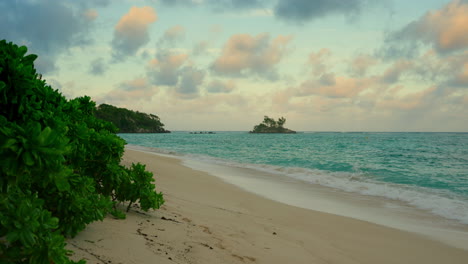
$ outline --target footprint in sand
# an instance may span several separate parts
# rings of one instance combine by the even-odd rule
[[[203,229],[203,232],[208,234],[212,234],[211,230],[207,227],[202,225],[198,225]]]

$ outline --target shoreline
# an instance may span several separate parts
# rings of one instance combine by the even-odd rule
[[[218,165],[182,158],[182,164],[193,169],[202,171],[219,178],[246,191],[270,200],[296,207],[351,218],[408,232],[419,234],[461,249],[468,250],[468,225],[436,215],[408,204],[404,202],[387,198],[348,192],[299,180],[285,176],[263,172],[248,168],[233,168],[228,166]]]
[[[446,218],[416,207],[404,201],[391,199],[386,197],[367,195],[342,190],[317,184],[265,170],[249,167],[238,167],[236,163],[227,165],[223,162],[219,163],[215,160],[199,159],[190,155],[179,155],[173,152],[130,144],[126,149],[147,153],[151,155],[159,155],[180,160],[182,165],[196,170],[205,172],[239,188],[259,196],[281,203],[306,209],[347,217],[409,232],[416,233],[461,249],[468,250],[468,225],[455,220]]]
[[[182,161],[153,153],[148,153],[126,149],[124,160],[125,166],[136,161],[147,165],[147,169],[155,174],[157,190],[164,192],[166,204],[159,210],[146,213],[131,211],[125,220],[115,220],[109,217],[102,222],[93,223],[75,238],[68,241],[68,248],[75,251],[74,259],[84,258],[105,263],[282,263],[453,263],[466,263],[468,259],[468,252],[419,235],[359,220],[292,206],[270,200],[243,190],[203,171],[194,170],[183,165]]]

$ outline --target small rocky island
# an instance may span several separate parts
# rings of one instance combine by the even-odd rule
[[[280,118],[276,121],[272,118],[265,116],[263,122],[258,125],[255,126],[253,130],[248,133],[295,133],[297,132],[283,127],[286,121],[287,120],[283,117]]]

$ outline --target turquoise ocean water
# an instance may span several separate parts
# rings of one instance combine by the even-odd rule
[[[244,132],[218,132],[214,134],[191,134],[187,132],[174,132],[170,134],[119,134],[128,144],[153,148],[160,153],[180,155],[203,161],[237,167],[254,169],[282,175],[300,180],[308,183],[321,185],[348,192],[371,196],[376,196],[401,201],[445,218],[468,224],[468,133],[337,133],[327,132],[288,134],[251,134]]]

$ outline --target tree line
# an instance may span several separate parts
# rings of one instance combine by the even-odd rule
[[[97,107],[95,112],[95,116],[100,119],[113,123],[119,130],[119,133],[170,133],[170,131],[164,129],[164,125],[161,121],[159,117],[153,114],[148,114],[130,110],[125,108],[120,108],[107,104],[102,104]]]

